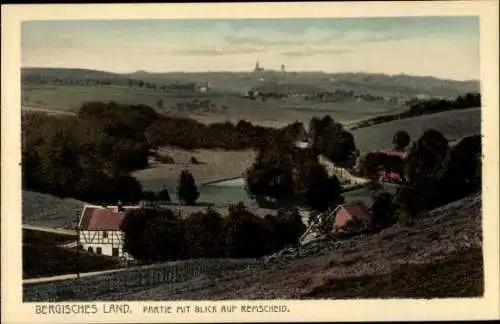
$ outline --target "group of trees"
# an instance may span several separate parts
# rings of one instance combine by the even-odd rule
[[[296,244],[301,234],[306,230],[297,211],[280,211],[275,215],[268,215],[262,219],[248,210],[241,204],[229,208],[227,217],[223,217],[214,208],[209,208],[204,212],[196,212],[185,218],[169,209],[163,209],[145,208],[128,211],[121,226],[125,236],[124,247],[135,259],[145,263],[202,257],[209,258],[225,257],[240,258],[249,258],[260,257],[278,250],[288,245]]]
[[[396,156],[390,156],[383,153],[369,153],[362,160],[359,167],[359,174],[366,177],[375,178],[378,171],[395,172],[399,174],[401,178],[400,187],[394,197],[383,191],[381,184],[372,186],[375,200],[372,207],[372,211],[375,227],[390,224],[398,218],[404,222],[414,219],[423,211],[436,208],[450,202],[464,197],[481,189],[482,160],[481,135],[465,137],[455,145],[450,147],[447,139],[437,130],[429,129],[412,145],[406,159]],[[398,131],[394,137],[394,150],[406,149],[410,141],[409,135],[403,131]],[[378,181],[374,179],[374,185]]]
[[[313,116],[309,128],[309,137],[313,147],[304,149],[294,146],[291,140],[277,141],[265,147],[261,147],[254,163],[246,172],[246,189],[250,197],[254,198],[260,206],[265,207],[287,206],[291,204],[308,207],[319,211],[323,211],[342,202],[340,182],[336,176],[330,176],[325,168],[318,160],[318,155],[324,155],[338,165],[349,165],[357,154],[354,138],[351,133],[344,130],[341,125],[336,122],[328,115],[320,119]],[[297,138],[298,134],[304,135],[305,133],[300,124],[290,125],[291,133],[290,138]]]
[[[408,113],[411,116],[416,116],[420,115],[433,113],[450,110],[460,109],[464,109],[476,107],[481,107],[481,97],[480,93],[466,93],[465,95],[459,96],[454,99],[438,99],[416,100],[410,103],[410,109]]]
[[[447,139],[437,130],[429,129],[412,145],[408,157],[403,164],[403,169],[404,178],[395,196],[391,198],[389,194],[383,192],[378,195],[372,208],[374,219],[384,219],[383,223],[394,219],[393,215],[398,214],[401,219],[407,220],[415,218],[423,211],[433,209],[481,190],[482,160],[481,135],[475,135],[464,138],[455,145],[450,147]]]
[[[456,146],[449,147],[448,140],[439,132],[431,129],[425,132],[413,146],[408,157],[406,168],[407,180],[413,191],[417,192],[416,197],[421,200],[420,208],[434,208],[454,200],[462,198],[471,193],[481,189],[482,161],[481,135],[476,135],[463,138]]]
[[[85,118],[73,117],[52,117],[42,113],[29,113],[23,115],[22,124],[22,164],[23,170],[22,177],[24,189],[53,194],[62,197],[67,196],[91,202],[115,202],[119,200],[126,202],[134,202],[139,200],[141,192],[141,186],[134,178],[130,176],[128,170],[147,163],[147,153],[143,146],[147,145],[133,139],[119,137],[103,130],[92,121]]]
[[[285,145],[275,145],[259,151],[256,161],[246,172],[246,189],[249,195],[253,198],[262,206],[284,206],[295,204],[309,207],[320,211],[324,211],[341,200],[340,191],[340,183],[336,176],[329,176],[323,165],[319,163],[316,153],[311,149],[300,149],[296,147]]]
[[[240,149],[264,147],[276,142],[290,142],[305,132],[302,123],[295,123],[279,129],[261,127],[242,120],[236,125],[231,123],[201,124],[192,119],[162,116],[149,106],[141,105],[126,105],[113,102],[90,102],[82,105],[76,117],[72,116],[52,116],[37,112],[25,112],[22,117],[22,142],[23,188],[25,189],[80,199],[90,202],[109,203],[119,200],[129,203],[137,202],[141,197],[141,185],[130,175],[131,171],[147,167],[149,158],[153,154],[153,150],[161,145],[173,145],[184,149],[209,148]],[[193,197],[186,200],[192,201]]]
[[[22,82],[27,85],[76,85],[83,86],[87,85],[94,86],[92,85],[103,86],[127,86],[131,88],[134,87],[147,89],[151,89],[156,91],[165,92],[169,91],[171,87],[175,87],[175,84],[171,85],[163,84],[136,79],[132,79],[125,77],[108,77],[104,76],[100,77],[87,77],[83,78],[73,77],[49,77],[36,74],[29,74],[22,77]]]
[[[230,150],[236,150],[260,148],[276,141],[292,141],[305,132],[304,126],[297,122],[279,129],[254,125],[242,119],[236,124],[228,122],[223,123],[203,124],[189,118],[165,116],[161,116],[147,128],[146,135],[150,143],[154,146],[168,145],[178,147],[189,150],[202,148],[207,149],[220,148]]]

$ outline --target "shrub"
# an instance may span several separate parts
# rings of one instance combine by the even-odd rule
[[[169,203],[171,203],[171,198],[169,192],[167,188],[164,188],[160,190],[157,195],[157,199],[162,202]]]
[[[205,212],[199,212],[191,214],[185,221],[186,239],[188,246],[187,252],[191,258],[206,257],[220,257],[224,256],[224,243],[223,220],[222,216],[214,210],[209,209]]]
[[[229,215],[224,220],[225,244],[227,244],[229,256],[237,258],[251,258],[260,257],[272,251],[271,246],[271,237],[272,231],[267,225],[265,221],[247,210],[243,205],[229,208]]]
[[[128,210],[121,225],[121,229],[124,233],[124,250],[131,254],[136,259],[146,263],[174,259],[180,259],[185,258],[186,242],[182,219],[171,210],[167,209],[156,209],[142,208],[144,209]]]
[[[376,227],[384,227],[389,225],[393,223],[394,213],[394,208],[392,200],[392,196],[387,192],[383,192],[376,196],[375,200],[371,208],[372,214],[372,225]]]

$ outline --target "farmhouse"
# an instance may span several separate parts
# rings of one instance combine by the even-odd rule
[[[390,171],[381,169],[377,172],[377,176],[379,181],[388,182],[400,182],[404,179],[402,177],[403,175],[399,172]],[[408,151],[403,149],[402,150],[394,149],[392,150],[380,150],[375,152],[389,156],[392,156],[401,158],[403,162],[407,159],[408,155]]]
[[[347,231],[351,229],[355,229],[362,228],[369,225],[371,223],[372,217],[371,213],[367,207],[361,202],[354,202],[348,204],[338,205],[332,212],[330,216],[334,218],[333,227],[333,231]]]
[[[79,240],[81,248],[89,252],[99,254],[122,258],[129,260],[133,258],[123,250],[123,232],[119,229],[127,210],[139,208],[138,206],[108,206],[84,205],[79,223]]]

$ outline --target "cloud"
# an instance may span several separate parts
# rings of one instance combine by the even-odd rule
[[[305,42],[300,40],[282,39],[268,39],[256,37],[250,37],[230,36],[226,36],[225,41],[232,45],[251,45],[272,46],[276,46],[297,45],[301,45]]]
[[[353,52],[353,50],[349,49],[337,49],[331,48],[333,49],[309,49],[303,50],[285,51],[281,52],[280,55],[290,57],[304,57],[318,55],[338,55]]]
[[[188,56],[215,56],[236,55],[242,54],[261,53],[262,50],[255,48],[228,48],[230,49],[222,48],[217,48],[187,48],[174,50],[170,52],[175,55]]]
[[[250,46],[283,47],[287,46],[326,45],[342,44],[349,45],[355,45],[402,40],[411,37],[410,35],[400,35],[394,32],[384,32],[384,33],[361,30],[353,31],[344,31],[325,29],[315,29],[309,29],[301,33],[294,34],[279,32],[279,30],[271,30],[264,32],[254,29],[248,29],[243,32],[234,32],[233,35],[226,35],[225,40],[228,44],[238,46],[245,45]]]

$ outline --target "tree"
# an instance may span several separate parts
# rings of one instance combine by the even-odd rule
[[[437,176],[437,173],[441,168],[448,150],[448,141],[438,130],[430,129],[425,132],[413,146],[408,156],[406,168],[408,178],[411,184],[418,186],[425,183],[429,179]]]
[[[405,131],[399,131],[397,132],[396,132],[393,138],[393,142],[394,148],[398,150],[402,150],[406,148],[409,144],[410,142],[410,138],[409,134]]]
[[[171,210],[167,209],[139,209],[127,211],[121,225],[121,229],[124,234],[124,250],[131,254],[137,260],[147,263],[185,258],[186,244],[183,220]]]
[[[187,205],[194,205],[200,194],[197,188],[194,178],[190,172],[184,169],[180,174],[177,191],[178,196],[180,201]]]
[[[309,124],[309,136],[313,143],[313,147],[318,154],[322,154],[327,157],[333,162],[339,165],[345,165],[346,163],[351,161],[356,152],[356,147],[354,137],[351,133],[343,129],[342,125],[335,122],[328,114],[321,119],[314,117],[311,120]]]
[[[413,186],[423,198],[428,208],[434,208],[440,205],[445,198],[446,192],[443,191],[441,178],[444,165],[448,150],[448,140],[438,131],[431,129],[425,132],[413,146],[407,159],[406,168],[406,173],[409,185]]]

